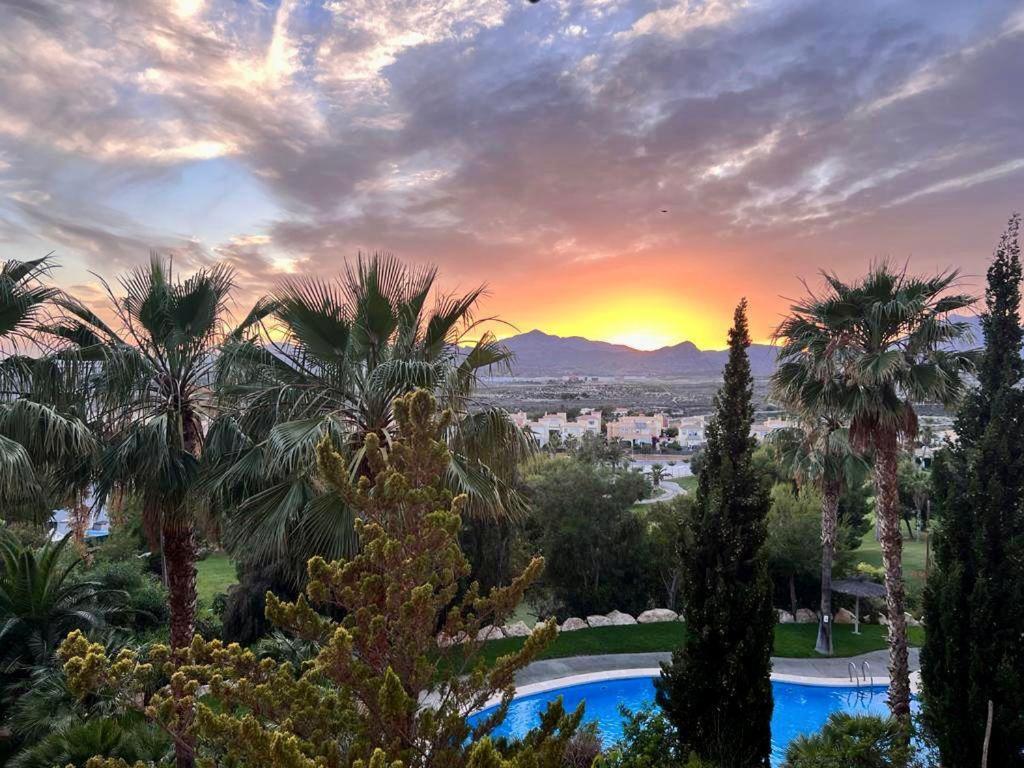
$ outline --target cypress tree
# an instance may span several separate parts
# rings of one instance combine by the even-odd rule
[[[769,500],[751,460],[755,444],[750,432],[753,418],[751,371],[747,352],[750,342],[744,299],[735,311],[733,328],[729,331],[729,355],[722,386],[715,399],[715,412],[707,431],[707,445],[683,551],[683,602],[687,625],[686,640],[664,667],[657,683],[657,701],[675,727],[683,754],[694,754],[722,768],[768,766],[770,757],[770,723],[773,706],[770,663],[775,618],[764,547]]]
[[[1022,273],[1018,236],[1019,217],[1014,215],[1000,241],[987,274],[986,310],[981,319],[985,345],[978,372],[978,386],[965,400],[956,420],[957,443],[941,451],[932,474],[939,527],[936,537],[935,566],[925,593],[927,636],[922,655],[925,722],[937,742],[944,767],[955,768],[980,765],[989,705],[994,709],[988,756],[988,766],[1024,766],[1024,583],[1024,395],[1020,388],[1024,367],[1021,357],[1020,288]]]

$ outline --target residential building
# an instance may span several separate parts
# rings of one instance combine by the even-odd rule
[[[529,428],[541,447],[547,446],[553,435],[557,435],[563,445],[570,439],[580,440],[586,434],[601,435],[602,427],[602,417],[600,411],[587,408],[582,410],[576,418],[568,419],[566,412],[547,413],[535,420],[529,420],[525,412],[519,412],[511,414],[514,423],[521,428]]]
[[[625,415],[620,416],[617,420],[608,422],[606,428],[609,442],[615,441],[630,442],[634,447],[647,446],[655,447],[662,438],[662,434],[668,426],[668,420],[663,413],[656,413],[651,416],[641,415],[637,416]]]

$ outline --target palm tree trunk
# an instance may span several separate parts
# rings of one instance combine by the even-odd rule
[[[896,434],[891,433],[881,437],[877,444],[875,475],[877,499],[876,512],[878,520],[885,575],[886,603],[889,622],[888,633],[890,655],[889,670],[890,675],[889,704],[892,716],[907,723],[910,713],[910,695],[907,627],[905,617],[905,598],[902,571],[902,551],[901,518],[898,495],[897,476],[898,446]]]
[[[170,608],[170,637],[172,650],[187,647],[192,641],[195,625],[196,601],[196,545],[194,529],[190,523],[166,524],[162,526],[163,556],[167,577]],[[178,732],[180,739],[175,741],[175,756],[176,768],[191,768],[194,764],[194,743],[189,731],[193,714],[189,708],[178,711]]]
[[[839,488],[834,484],[829,484],[824,490],[822,506],[821,535],[822,550],[821,561],[821,583],[820,612],[818,634],[815,650],[820,654],[831,656],[833,654],[832,595],[832,570],[836,541],[838,518]]]

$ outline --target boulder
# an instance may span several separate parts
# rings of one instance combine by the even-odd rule
[[[592,616],[587,616],[586,621],[590,627],[603,627],[612,626],[612,621],[608,617],[601,615],[590,615]]]
[[[564,632],[574,631],[587,628],[588,626],[587,622],[580,618],[576,617],[570,617],[563,622],[560,629]]]
[[[632,625],[637,623],[636,619],[629,614],[621,612],[617,610],[614,610],[609,613],[606,616],[614,626]]]
[[[534,627],[534,631],[544,628],[547,624],[547,620],[538,620]],[[556,621],[555,626],[556,633],[561,630]]]
[[[905,611],[905,620],[908,627],[917,627],[921,626],[921,622],[916,619],[911,613]]]
[[[439,648],[447,648],[455,644],[463,644],[469,639],[465,632],[459,632],[453,637],[442,632],[437,635],[436,641]]]
[[[840,608],[835,614],[834,619],[834,623],[839,624],[855,624],[855,615],[850,611],[845,608]]]
[[[794,615],[785,610],[781,609],[776,609],[777,613],[777,623],[781,624],[785,624],[794,623],[795,621]]]
[[[885,627],[889,626],[889,622],[888,617],[883,614],[878,614],[878,624]]]
[[[506,636],[500,627],[489,625],[480,629],[476,639],[481,642],[491,640],[500,639]]]
[[[530,628],[522,621],[518,621],[514,623],[503,627],[504,635],[507,637],[522,637],[529,636],[531,632]]]
[[[797,610],[795,617],[796,623],[817,623],[818,618],[815,612],[809,609],[802,608]]]
[[[679,618],[677,613],[668,609],[651,609],[641,613],[637,618],[637,623],[644,624],[675,621]]]

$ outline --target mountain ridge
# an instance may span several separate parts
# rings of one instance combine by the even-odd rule
[[[564,337],[534,329],[502,340],[515,356],[512,366],[513,375],[524,377],[547,376],[673,376],[718,375],[724,367],[729,350],[701,350],[690,340],[652,350],[640,350],[626,345],[574,336]],[[755,376],[767,376],[774,370],[775,350],[771,345],[755,344],[749,348],[752,371]]]

